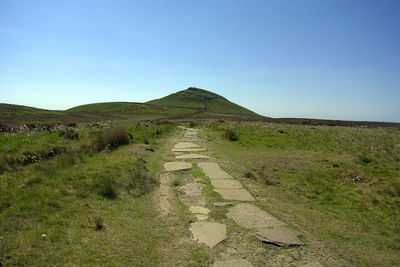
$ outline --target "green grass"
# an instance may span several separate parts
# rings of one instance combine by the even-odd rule
[[[265,208],[285,221],[296,226],[314,238],[327,243],[329,247],[346,259],[360,266],[392,266],[398,264],[400,257],[400,193],[400,133],[397,129],[385,128],[314,127],[264,123],[210,123],[203,135],[214,143],[221,156],[229,160],[230,173],[238,173],[238,177],[247,177],[242,181],[258,184],[263,190],[252,193],[267,200]],[[224,138],[227,129],[233,130],[239,139],[233,142]]]
[[[154,146],[174,129],[173,125],[156,125],[148,123],[121,123],[107,126],[116,127],[123,126],[132,137],[129,144],[116,147],[106,152],[99,153],[78,148],[89,145],[91,139],[98,130],[87,127],[78,128],[80,139],[76,140],[67,139],[57,133],[43,133],[31,132],[12,135],[2,133],[0,137],[1,153],[4,157],[11,154],[17,157],[23,155],[24,150],[34,151],[49,147],[62,145],[68,149],[61,154],[29,164],[16,164],[9,170],[3,170],[0,178],[0,263],[5,266],[12,265],[115,265],[156,266],[160,265],[160,239],[167,243],[170,238],[158,216],[157,209],[150,193],[157,183],[157,174],[160,169],[158,150],[152,151],[146,149],[149,145],[143,144],[143,139],[149,136],[153,138]]]

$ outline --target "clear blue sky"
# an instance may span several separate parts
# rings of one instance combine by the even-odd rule
[[[263,115],[274,117],[301,117],[335,119],[386,121],[400,121],[400,0],[368,0],[210,0],[149,1],[119,0],[0,0],[0,102],[19,104],[51,109],[64,109],[87,103],[111,101],[126,101],[143,102],[194,86],[212,91]]]

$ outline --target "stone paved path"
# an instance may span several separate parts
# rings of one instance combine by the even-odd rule
[[[180,127],[185,130],[183,138],[182,137],[170,152],[177,153],[175,156],[176,160],[192,160],[207,159],[207,162],[198,162],[197,165],[204,173],[209,178],[214,191],[221,195],[224,200],[234,201],[232,202],[217,202],[213,203],[215,208],[224,207],[230,208],[227,217],[231,219],[237,224],[242,227],[254,231],[253,235],[263,242],[280,246],[298,246],[303,244],[298,238],[299,232],[286,227],[286,224],[254,204],[244,203],[239,202],[255,202],[256,200],[243,186],[240,182],[225,171],[216,163],[211,161],[215,159],[203,154],[197,152],[206,152],[206,148],[194,143],[202,141],[197,136],[198,129]],[[204,206],[205,202],[201,195],[205,185],[201,183],[194,182],[190,182],[178,188],[184,191],[184,196],[191,212],[198,221],[190,224],[190,229],[193,240],[213,248],[226,238],[229,233],[225,224],[211,221],[208,215],[211,211]],[[245,259],[239,258],[222,261],[215,261],[212,266],[217,267],[231,266],[234,267],[248,267],[253,265]],[[192,163],[183,161],[177,161],[175,162],[166,162],[163,167],[169,172],[178,170],[183,171],[192,168]]]
[[[252,264],[246,260],[244,259],[235,259],[233,260],[221,261],[217,261],[211,266],[214,267],[252,267]]]
[[[202,163],[198,163],[198,165],[203,171],[210,179],[233,179],[233,177],[226,172],[221,169],[217,163],[207,162],[200,162]]]
[[[201,154],[191,153],[190,154],[178,155],[177,154],[176,159],[211,159],[211,157]]]
[[[180,142],[176,144],[174,148],[176,149],[189,148],[199,148],[200,146],[190,142]]]
[[[191,163],[183,162],[167,162],[163,164],[166,171],[173,171],[180,170],[184,170],[192,168],[192,164]]]

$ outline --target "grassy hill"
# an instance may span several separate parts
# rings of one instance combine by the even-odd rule
[[[70,109],[69,109],[65,111],[72,112],[139,112],[148,111],[149,107],[145,104],[132,102],[106,102],[104,103],[100,103],[88,104],[74,107]]]
[[[63,111],[55,111],[31,107],[20,105],[8,104],[0,103],[0,116],[10,117],[11,116],[15,116],[36,115],[63,115]]]
[[[236,104],[231,102],[225,98],[219,95],[203,89],[195,88],[191,87],[187,89],[167,96],[163,98],[158,99],[147,102],[149,104],[167,107],[184,107],[201,110],[204,110],[204,112],[217,114],[232,115],[259,116],[257,114],[247,109]]]
[[[89,104],[77,106],[64,111],[55,111],[17,105],[5,104],[0,104],[0,123],[8,124],[29,123],[85,122],[92,122],[102,120],[125,119],[133,119],[137,120],[148,119],[173,118],[203,118],[223,116],[224,117],[228,116],[242,118],[251,118],[260,117],[259,115],[249,110],[234,103],[219,95],[206,90],[195,88],[189,88],[187,89],[146,103],[128,102],[110,102]]]
[[[148,115],[169,116],[173,116],[186,114],[190,114],[194,112],[194,110],[190,108],[180,107],[181,106],[173,107],[161,106],[144,103],[130,102],[107,102],[103,103],[99,103],[83,105],[72,108],[67,110],[67,112],[72,113],[102,113],[106,114],[135,115]]]

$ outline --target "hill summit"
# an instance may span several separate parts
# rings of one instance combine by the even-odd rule
[[[149,104],[161,106],[166,107],[177,107],[195,109],[209,113],[229,115],[236,115],[257,116],[257,114],[241,106],[231,102],[225,98],[219,95],[206,90],[194,87],[189,87],[188,89],[174,93],[165,97],[147,102]]]

